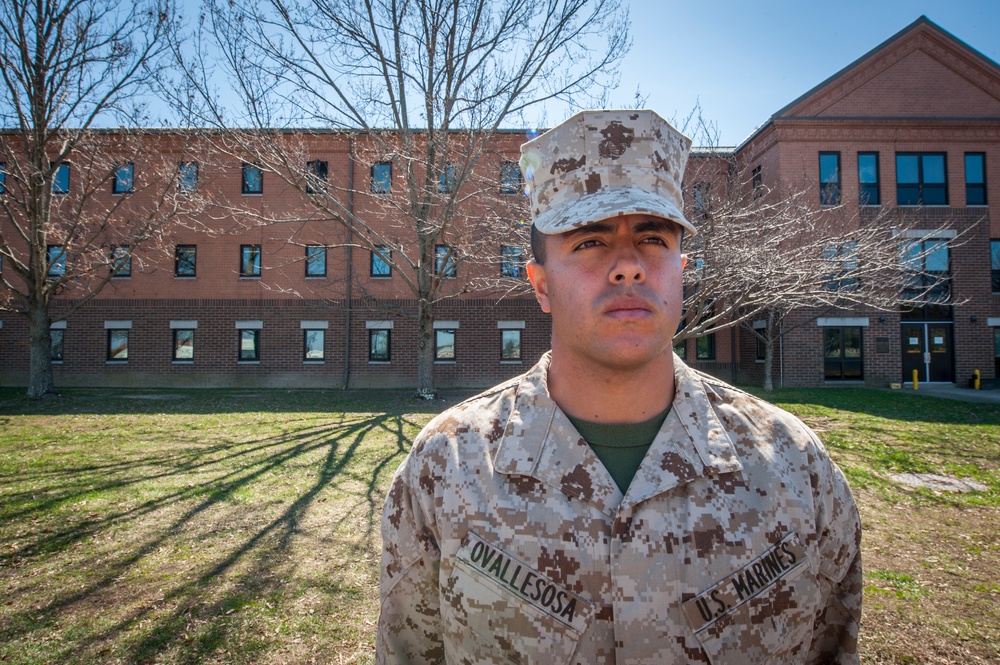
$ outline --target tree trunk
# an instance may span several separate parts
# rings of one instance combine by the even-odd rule
[[[764,390],[768,392],[773,391],[773,379],[774,341],[775,343],[774,326],[774,312],[769,310],[766,321],[766,326],[764,330],[765,340],[764,377],[763,386]]]
[[[436,393],[434,379],[435,343],[433,327],[435,304],[422,297],[418,302],[418,347],[417,370],[417,396],[427,399],[433,399]]]
[[[47,304],[41,303],[31,303],[28,314],[29,334],[29,376],[27,396],[33,398],[44,397],[55,393],[51,359],[51,335],[50,328],[51,324]]]

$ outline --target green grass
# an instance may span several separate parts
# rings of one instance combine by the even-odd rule
[[[65,390],[62,398],[29,402],[14,390],[0,388],[0,663],[23,665],[47,663],[372,663],[380,546],[378,522],[386,485],[420,427],[461,395],[430,403],[394,391],[164,391]],[[767,396],[813,424],[857,490],[865,527],[867,609],[861,638],[865,662],[979,662],[938,657],[957,640],[967,652],[1000,661],[1000,591],[996,584],[1000,553],[995,537],[1000,496],[1000,409],[877,390],[782,390]],[[910,470],[952,474],[986,483],[987,492],[957,495],[901,488],[890,474]],[[900,635],[917,635],[912,643],[900,643]]]

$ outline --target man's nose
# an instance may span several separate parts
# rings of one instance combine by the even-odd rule
[[[636,282],[642,283],[645,278],[645,272],[641,261],[634,247],[629,247],[620,251],[614,266],[609,276],[612,283],[617,284]]]

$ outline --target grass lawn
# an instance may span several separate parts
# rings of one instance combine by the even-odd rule
[[[0,663],[368,663],[373,661],[379,550],[378,519],[386,486],[421,425],[460,396],[432,403],[411,399],[407,392],[271,391],[164,391],[66,390],[62,399],[27,401],[16,390],[0,389]],[[840,389],[778,391],[769,398],[805,418],[820,434],[854,486],[863,517],[866,593],[862,637],[864,663],[1000,663],[1000,407],[883,391]],[[959,495],[913,489],[893,482],[890,475],[902,471],[932,472],[976,480],[989,490]]]

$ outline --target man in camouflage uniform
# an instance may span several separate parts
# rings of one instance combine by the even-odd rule
[[[673,664],[858,663],[857,636],[861,607],[860,521],[849,488],[814,433],[792,415],[688,367],[672,353],[671,338],[682,316],[682,234],[696,230],[682,215],[681,183],[690,142],[650,111],[584,112],[523,146],[521,165],[531,192],[534,261],[527,267],[538,301],[552,319],[552,351],[527,373],[448,410],[425,427],[394,479],[383,514],[382,602],[377,641],[377,663]]]

